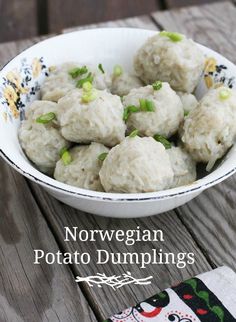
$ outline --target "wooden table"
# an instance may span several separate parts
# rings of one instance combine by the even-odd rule
[[[1,217],[0,226],[0,321],[101,321],[112,314],[129,306],[179,281],[224,264],[236,270],[236,176],[204,192],[197,198],[182,207],[161,215],[143,219],[126,220],[110,219],[88,215],[62,204],[51,197],[40,188],[17,173],[4,162],[0,160],[0,213]],[[114,252],[139,252],[162,247],[165,252],[195,252],[196,263],[180,270],[174,265],[149,265],[146,270],[140,270],[137,265],[103,265],[103,272],[108,275],[121,274],[127,271],[134,272],[137,277],[148,275],[154,275],[152,284],[145,286],[130,285],[120,289],[115,292],[107,287],[99,288],[75,283],[75,275],[85,276],[95,274],[102,269],[92,265],[34,265],[34,249],[42,249],[46,252],[87,251],[92,255],[96,248],[102,248]],[[233,3],[224,2],[196,7],[191,7],[154,13],[150,16],[144,16],[99,24],[96,27],[107,27],[126,26],[157,30],[164,29],[179,31],[214,49],[236,63],[236,9]],[[165,235],[165,244],[147,242],[126,247],[122,244],[117,242],[106,243],[64,242],[64,226],[77,226],[81,229],[134,229],[138,226],[151,229],[162,229]],[[22,41],[0,44],[0,66],[23,49],[40,40],[39,38]],[[94,25],[82,28],[95,27]]]

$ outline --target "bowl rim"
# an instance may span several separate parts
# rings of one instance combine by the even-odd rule
[[[35,173],[34,175],[24,170],[7,156],[5,152],[0,147],[0,156],[18,172],[32,181],[39,184],[47,189],[61,192],[67,195],[71,195],[81,197],[87,199],[94,199],[102,201],[123,202],[137,202],[170,199],[179,196],[200,192],[214,185],[223,181],[236,172],[236,165],[229,167],[228,171],[224,170],[222,175],[210,180],[206,180],[207,176],[194,182],[191,184],[169,189],[154,192],[136,193],[111,193],[89,190],[77,187],[60,182],[42,173],[29,163]],[[40,41],[33,45],[26,48],[3,65],[0,70],[0,75],[9,64],[24,53],[37,46],[43,43],[49,42],[53,39],[58,38],[63,38],[70,34],[95,32],[118,32],[121,30],[138,31],[147,32],[151,35],[160,32],[158,31],[139,28],[114,27],[110,28],[95,28],[80,30],[54,36]],[[233,63],[223,56],[215,51],[196,42],[198,46],[202,47],[206,50],[209,50],[220,56],[230,64],[236,67]],[[36,175],[39,174],[44,179],[41,179]],[[211,174],[215,172],[214,170]]]

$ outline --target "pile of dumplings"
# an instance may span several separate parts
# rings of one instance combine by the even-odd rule
[[[41,100],[34,101],[27,109],[25,120],[21,123],[19,131],[19,141],[26,155],[39,170],[66,184],[90,190],[120,193],[141,193],[158,191],[190,184],[196,180],[196,162],[206,163],[207,170],[211,170],[217,159],[221,158],[233,144],[236,134],[236,91],[223,86],[209,90],[199,103],[193,93],[202,76],[206,59],[198,46],[191,40],[180,34],[163,31],[148,39],[134,56],[134,74],[128,74],[117,64],[111,74],[106,71],[105,64],[96,66],[79,63],[66,63],[59,66],[52,67],[41,87]]]

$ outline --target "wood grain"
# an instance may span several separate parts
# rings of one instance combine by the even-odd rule
[[[131,285],[120,289],[115,292],[111,289],[105,286],[104,288],[89,287],[84,284],[83,289],[88,298],[92,298],[94,302],[93,308],[101,319],[130,305],[142,300],[167,287],[204,271],[211,269],[211,267],[185,227],[178,218],[175,212],[164,213],[159,216],[149,218],[132,220],[112,219],[105,218],[83,213],[72,208],[62,204],[50,196],[38,186],[34,184],[30,184],[34,193],[34,195],[41,209],[44,213],[62,249],[65,251],[73,252],[77,250],[81,252],[89,252],[93,259],[89,265],[74,265],[73,268],[74,275],[88,276],[103,272],[109,276],[114,274],[119,275],[125,272],[130,271],[135,277],[140,278],[145,277],[150,275],[154,276],[153,283],[149,286],[143,286]],[[150,252],[152,248],[161,249],[167,253],[192,252],[195,254],[196,260],[194,265],[187,265],[184,269],[177,268],[175,264],[163,265],[147,265],[147,269],[140,269],[140,265],[132,264],[114,265],[110,262],[106,264],[97,266],[95,259],[97,249],[104,249],[110,252],[125,252]],[[99,229],[121,229],[125,231],[129,229],[136,229],[138,225],[143,229],[162,229],[165,237],[165,242],[139,242],[131,246],[127,246],[122,243],[115,240],[108,243],[100,241],[99,239],[95,242],[82,242],[78,241],[64,242],[66,225],[71,228],[76,226],[80,230],[84,229],[88,230]]]
[[[57,0],[56,6],[54,0],[48,0],[48,16],[50,17],[49,22],[49,32],[57,32],[69,27],[94,23],[128,17],[132,16],[143,15],[151,12],[157,10],[160,6],[158,5],[159,1],[155,0],[142,1],[138,0],[108,0],[96,0],[96,4],[93,0],[67,0],[69,1]]]
[[[235,175],[226,181],[206,191],[192,201],[177,210],[180,219],[191,233],[201,249],[211,262],[218,266],[225,264],[235,269],[236,265],[236,191],[235,185],[236,179]],[[236,38],[236,23],[235,19],[236,15],[236,10],[235,6],[228,2],[223,2],[217,4],[188,8],[160,13],[155,13],[153,16],[163,28],[171,30],[177,30],[184,33],[202,43],[223,54],[234,62],[236,62],[235,54]]]
[[[52,33],[51,35],[45,36],[35,37],[30,39],[24,40],[20,40],[13,42],[8,42],[0,44],[0,68],[5,64],[8,62],[18,54],[24,50],[41,41],[54,35]]]
[[[178,212],[181,219],[191,233],[195,240],[197,240],[200,247],[210,260],[212,262],[217,266],[227,265],[236,271],[236,177],[235,175],[226,181],[206,191],[189,203],[184,206],[179,208]]]
[[[8,1],[4,0],[0,0],[0,42],[20,39],[30,37],[36,36],[38,31],[37,28],[37,8],[36,1],[20,0],[14,0]]]
[[[53,236],[48,227],[27,186],[25,179],[14,171],[2,160],[0,160],[0,182],[5,184],[0,184],[0,212],[1,216],[0,231],[0,321],[7,321],[11,322],[20,321],[34,322],[49,321],[76,321],[79,315],[83,321],[97,321],[78,287],[68,267],[61,265],[48,265],[44,262],[40,265],[34,265],[34,249],[41,249],[46,252],[56,252],[58,247]]]
[[[151,20],[149,16],[145,15],[146,16],[140,16],[131,18],[115,20],[116,21],[110,21],[97,24],[92,24],[63,29],[62,32],[65,33],[80,30],[86,29],[103,28],[112,28],[121,27],[140,28],[154,30],[156,30],[157,27],[155,23]]]

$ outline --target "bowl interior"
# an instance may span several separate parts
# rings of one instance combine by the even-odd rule
[[[43,185],[56,189],[60,189],[70,194],[80,194],[86,197],[104,197],[104,193],[85,190],[60,183],[38,171],[29,161],[24,154],[18,140],[18,131],[20,120],[24,118],[24,113],[30,103],[39,97],[40,85],[48,74],[50,66],[72,61],[97,65],[101,62],[105,70],[111,72],[114,64],[120,64],[129,72],[133,72],[133,56],[146,39],[154,34],[154,31],[124,28],[86,30],[62,35],[43,41],[24,51],[8,63],[0,72],[0,152],[7,161],[21,173]],[[148,197],[164,198],[206,187],[222,180],[235,171],[236,150],[234,146],[227,154],[214,171],[190,185],[153,193],[137,194],[105,194],[108,199],[129,199],[136,198],[144,199]],[[235,87],[236,67],[224,57],[203,46],[199,45],[206,57],[207,67],[195,92],[198,99],[202,97],[210,87],[217,83],[223,83],[227,86]]]

